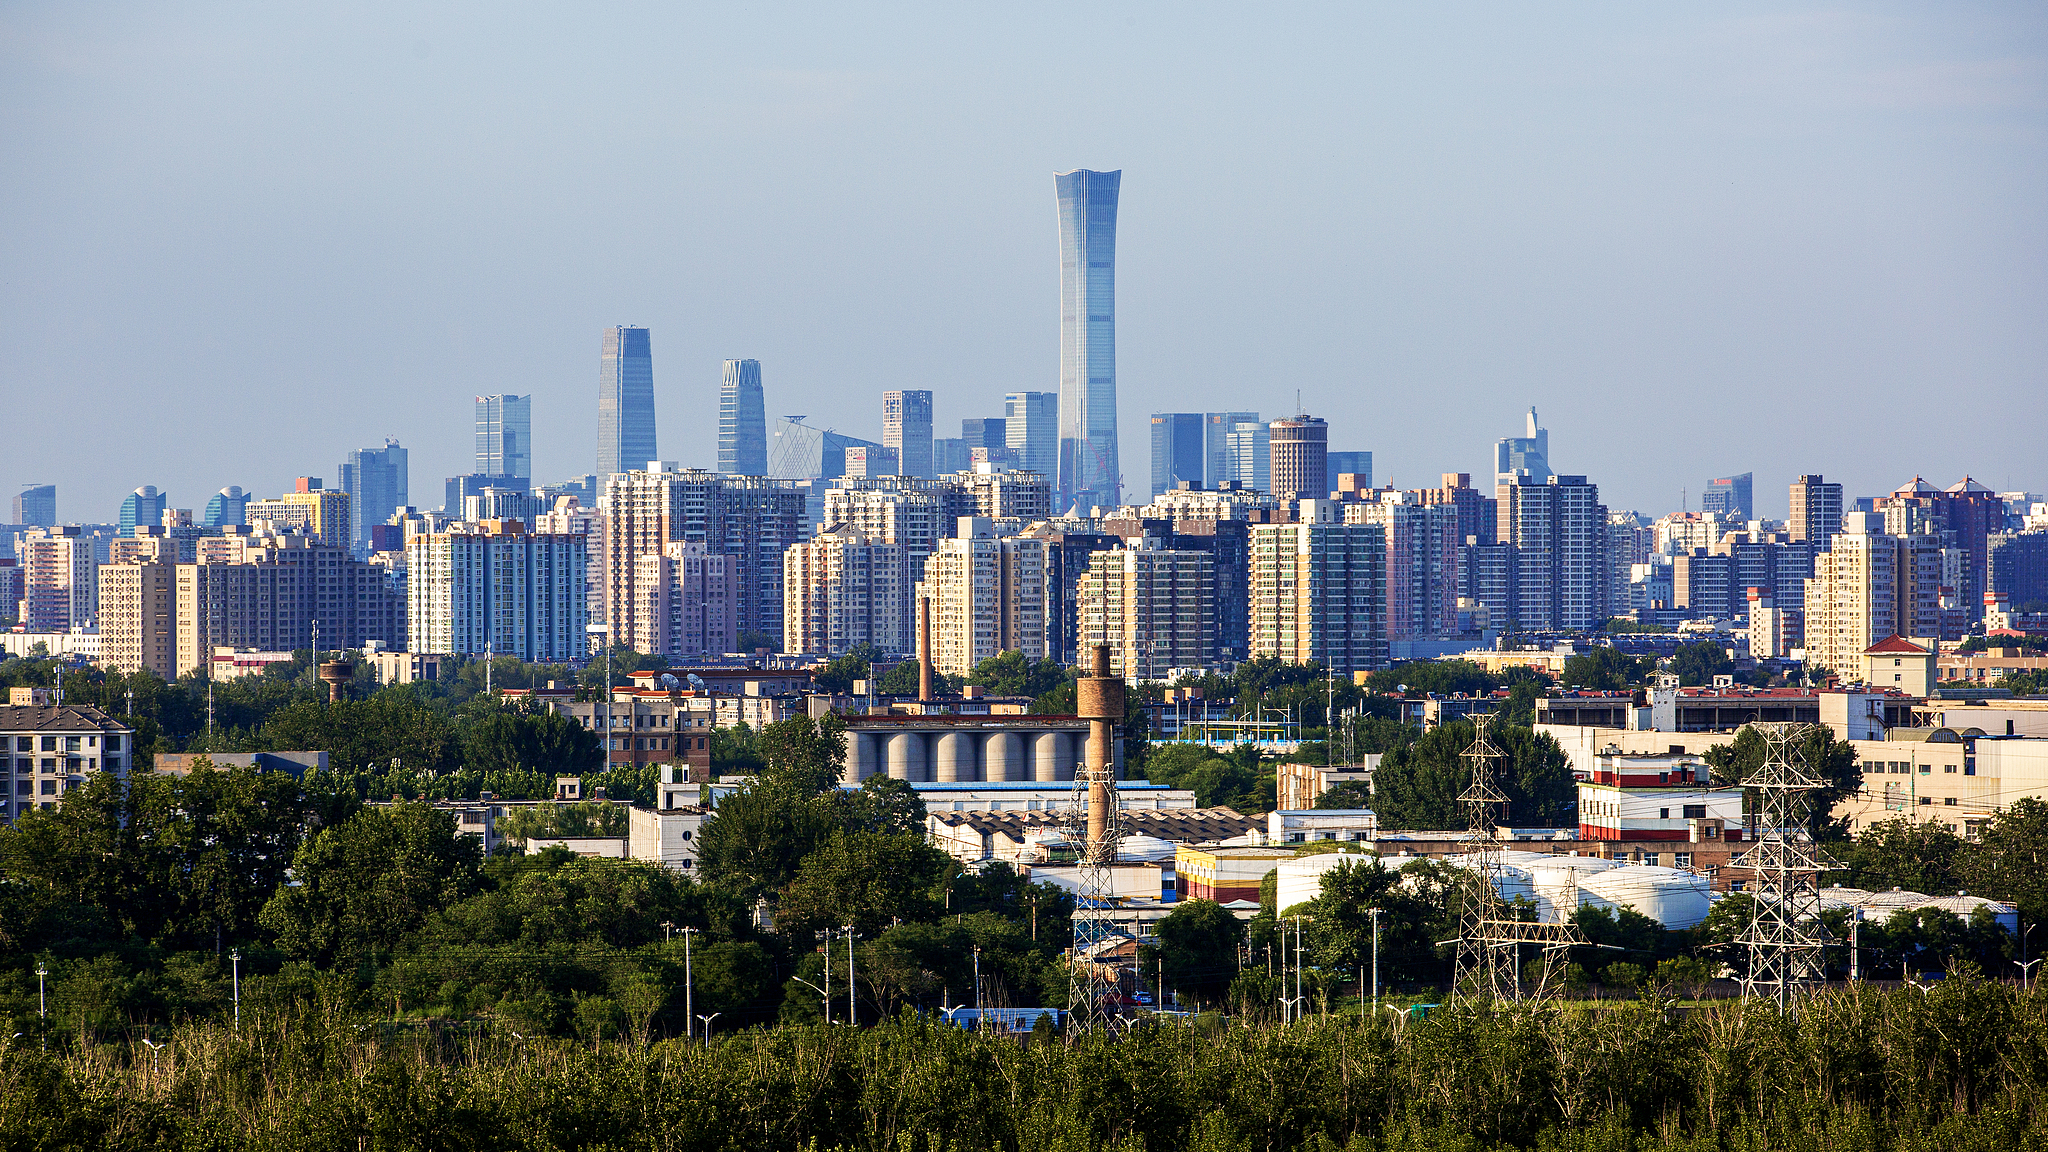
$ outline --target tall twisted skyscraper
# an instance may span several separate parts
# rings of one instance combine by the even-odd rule
[[[649,333],[644,327],[618,326],[605,331],[601,356],[597,472],[600,477],[639,468],[657,458],[656,433]]]
[[[724,363],[719,414],[717,472],[756,476],[767,476],[765,404],[759,361],[752,359],[728,359]]]
[[[1121,172],[1075,171],[1056,175],[1061,271],[1061,344],[1059,496],[1059,510],[1118,505],[1120,484],[1115,377],[1115,233]]]

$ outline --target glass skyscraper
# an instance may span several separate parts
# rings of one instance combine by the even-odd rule
[[[371,527],[385,523],[398,508],[409,505],[409,454],[395,439],[388,439],[382,449],[361,449],[350,452],[340,467],[340,488],[350,495],[350,544],[360,552],[367,550]],[[479,420],[482,412],[484,398],[478,398]]]
[[[884,392],[884,426],[883,445],[897,452],[898,467],[903,475],[929,478],[933,477],[933,393],[928,390],[893,390]]]
[[[1050,481],[1057,481],[1059,426],[1058,394],[1050,392],[1016,392],[1005,395],[1005,439],[1018,467],[1039,472]]]
[[[118,534],[122,537],[133,537],[137,526],[161,527],[162,518],[168,502],[168,495],[159,493],[154,485],[146,485],[136,489],[124,500],[120,510]]]
[[[474,474],[517,478],[523,486],[532,476],[530,445],[531,397],[506,394],[475,397],[475,451]]]
[[[768,473],[766,438],[765,402],[759,362],[753,359],[728,359],[724,363],[719,414],[717,472],[764,477]]]
[[[1151,417],[1151,495],[1155,497],[1176,488],[1181,481],[1192,481],[1199,487],[1204,481],[1206,467],[1205,432],[1205,415],[1201,413],[1154,413]]]
[[[1120,489],[1115,378],[1115,236],[1121,172],[1074,171],[1056,175],[1061,275],[1061,323],[1060,446],[1057,510],[1119,505]]]
[[[249,499],[240,486],[229,485],[210,498],[204,510],[202,521],[202,527],[214,528],[246,523],[245,509]]]
[[[597,473],[600,477],[646,467],[649,462],[658,458],[649,331],[641,327],[619,326],[605,330],[601,355]]]

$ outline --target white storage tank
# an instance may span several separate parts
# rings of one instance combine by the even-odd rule
[[[1523,865],[1532,876],[1539,919],[1545,922],[1568,920],[1581,902],[1576,889],[1586,878],[1622,866],[1618,862],[1589,856],[1549,855]]]
[[[1534,853],[1503,851],[1496,856],[1494,866],[1494,886],[1501,899],[1509,901],[1520,899],[1535,900],[1534,878],[1523,862],[1542,856]],[[1481,866],[1477,855],[1447,856],[1444,862],[1456,867],[1474,869]]]
[[[1117,847],[1117,861],[1122,862],[1155,863],[1163,861],[1170,862],[1175,859],[1178,846],[1161,838],[1145,835],[1127,835],[1120,840]]]
[[[1938,908],[1949,912],[1967,922],[1981,906],[1991,908],[2001,928],[2016,935],[2019,931],[2018,912],[2015,905],[1959,893],[1955,896],[1931,898],[1915,908]]]
[[[1865,921],[1883,922],[1897,912],[1922,906],[1935,898],[1928,894],[1896,888],[1873,892],[1856,901],[1856,906],[1863,910]]]
[[[1579,884],[1582,905],[1630,909],[1658,921],[1668,930],[1690,929],[1705,920],[1711,905],[1710,884],[1705,877],[1681,869],[1644,865],[1624,865],[1586,877]]]
[[[1304,855],[1281,861],[1276,868],[1276,907],[1282,911],[1316,898],[1321,894],[1321,879],[1323,875],[1345,864],[1364,865],[1376,859],[1374,854],[1353,850],[1336,852],[1323,852]]]

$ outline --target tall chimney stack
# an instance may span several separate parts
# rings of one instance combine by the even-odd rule
[[[1114,758],[1114,731],[1125,715],[1125,681],[1110,674],[1109,645],[1100,643],[1092,648],[1090,674],[1076,679],[1077,717],[1090,721],[1085,760],[1080,770],[1088,783],[1087,835],[1083,862],[1095,866],[1112,863],[1116,846],[1109,840],[1110,819],[1115,801]]]
[[[930,597],[920,597],[918,606],[919,626],[918,654],[919,670],[919,702],[929,702],[932,698],[932,675],[931,606]]]

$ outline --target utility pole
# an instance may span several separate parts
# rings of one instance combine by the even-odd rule
[[[694,1015],[694,994],[691,947],[691,940],[697,930],[692,927],[685,927],[683,931],[685,939],[686,981],[686,1039],[689,1034],[692,1026],[688,1017]],[[664,927],[670,926],[664,923]]]
[[[1300,1004],[1303,1000],[1302,985],[1302,918],[1298,916],[1295,919],[1295,1015],[1298,1020],[1301,1014]]]
[[[1378,966],[1379,944],[1379,919],[1382,910],[1376,907],[1369,910],[1372,923],[1372,1006],[1375,1017],[1379,1006],[1379,973]]]
[[[983,1009],[982,998],[982,988],[979,973],[979,958],[982,951],[977,944],[973,949],[974,998],[975,1008],[978,1014]]]
[[[1851,909],[1850,970],[1849,978],[1852,982],[1860,979],[1858,939],[1863,910],[1859,908]]]
[[[833,1022],[831,1014],[832,1004],[830,989],[830,964],[831,960],[830,929],[823,931],[824,946],[821,950],[824,958],[823,985],[821,996],[823,1000],[825,1023],[829,1025]]]
[[[231,951],[230,955],[233,966],[233,980],[232,989],[234,1008],[234,1029],[239,1032],[239,962],[240,958],[239,947]]]
[[[210,740],[213,734],[214,720],[214,709],[213,684],[210,677],[207,684],[207,734]]]
[[[849,1024],[857,1026],[858,1020],[857,1015],[855,975],[855,935],[853,926],[849,924],[844,926],[848,948],[848,967],[847,971]]]
[[[46,1007],[45,980],[48,970],[45,962],[39,960],[35,972],[38,977],[38,1019],[46,1019],[47,1014]]]

